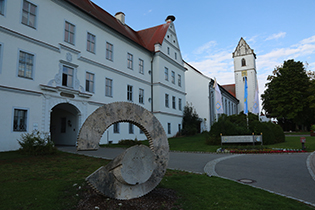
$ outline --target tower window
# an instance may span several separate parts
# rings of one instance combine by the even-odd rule
[[[246,66],[246,60],[244,58],[241,60],[242,66]]]

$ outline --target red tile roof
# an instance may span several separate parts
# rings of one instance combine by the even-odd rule
[[[113,16],[91,1],[89,0],[64,0],[71,4],[99,21],[104,24],[131,40],[147,49],[152,52],[154,52],[154,45],[159,42],[161,45],[171,22],[167,22],[161,25],[139,31],[135,31],[127,25],[123,24]]]
[[[221,85],[221,87],[222,87],[235,97],[236,97],[235,88],[235,84],[230,84],[226,85]]]

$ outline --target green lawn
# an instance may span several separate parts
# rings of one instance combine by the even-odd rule
[[[104,164],[108,163],[108,161],[75,155],[59,152],[55,155],[34,157],[20,154],[17,152],[1,152],[0,155],[0,209],[43,209],[47,210],[70,209],[78,202],[77,192],[78,186],[82,184],[87,176]]]
[[[268,148],[277,148],[294,149],[302,149],[302,145],[300,141],[300,137],[298,136],[286,136],[285,138],[285,142],[271,145],[267,145]],[[315,137],[307,136],[309,137],[305,137],[306,139],[305,148],[306,146],[306,151],[310,152],[315,151]]]
[[[217,149],[221,147],[221,145],[209,145],[205,144],[205,134],[198,134],[194,136],[183,137],[169,138],[168,140],[171,152],[172,151],[188,151],[193,152],[191,151],[210,152],[216,152]],[[264,145],[264,147],[271,148],[297,149],[302,149],[299,136],[286,136],[285,138],[285,142],[277,144],[269,145]],[[308,152],[310,152],[315,151],[315,137],[307,136],[305,146]],[[113,147],[128,147],[124,145],[113,144],[109,145],[104,145],[102,146]],[[141,141],[141,143],[148,146],[149,145],[148,141]],[[304,133],[296,133],[293,135],[304,135]],[[228,144],[224,144],[223,147],[227,147],[230,145]]]
[[[109,163],[106,160],[59,152],[54,155],[37,157],[22,155],[17,152],[1,152],[0,155],[0,209],[4,209],[8,210],[13,209],[51,209],[55,210],[62,209],[74,209],[79,199],[79,187],[85,183],[85,178],[101,166]],[[178,202],[182,205],[183,209],[189,209],[193,210],[198,209],[264,209],[315,209],[296,201],[269,193],[265,191],[231,181],[215,177],[211,177],[183,172],[168,170],[158,187],[171,189],[175,190],[180,198]]]

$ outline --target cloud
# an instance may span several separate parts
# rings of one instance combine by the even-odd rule
[[[145,14],[144,12],[144,16],[152,12],[152,9],[148,10]]]
[[[207,76],[212,78],[216,77],[218,82],[221,84],[229,84],[234,83],[234,78],[233,74],[234,70],[233,61],[231,53],[231,51],[219,51],[219,52],[212,54],[210,54],[206,55],[202,61],[195,61],[189,62],[190,64]]]
[[[206,43],[195,50],[194,49],[193,53],[198,55],[206,52],[210,52],[209,51],[212,47],[216,46],[217,43],[214,41],[208,41],[210,42]]]
[[[268,52],[263,54],[258,54],[256,58],[259,89],[260,94],[264,93],[265,85],[268,81],[267,80],[268,75],[272,74],[273,69],[277,66],[282,65],[285,60],[292,59],[309,62],[308,70],[315,71],[315,63],[314,59],[315,51],[315,35],[310,37],[309,37],[302,40],[297,43],[287,47],[272,49],[263,49],[264,45],[261,45],[261,49],[257,48],[257,51],[264,52]],[[196,60],[188,62],[208,77],[212,78],[216,77],[217,80],[221,85],[234,83],[234,65],[231,53],[235,49],[231,46],[224,49],[219,49],[216,45],[216,41],[211,41],[194,50],[194,53],[200,55]],[[282,32],[277,34],[273,35],[274,39],[284,37],[286,33]],[[259,42],[259,37],[255,36],[253,37],[253,42]],[[306,58],[310,60],[300,60]],[[261,99],[260,104],[261,106]]]
[[[265,39],[265,41],[269,40],[273,40],[276,39],[276,40],[280,38],[284,38],[286,36],[286,32],[280,32],[276,34],[273,34]]]
[[[302,40],[296,44],[290,46],[285,48],[281,48],[275,49],[271,51],[268,53],[261,55],[259,55],[259,59],[257,59],[257,65],[258,69],[263,68],[269,68],[270,72],[277,66],[282,64],[284,60],[293,59],[298,59],[305,56],[311,55],[315,53],[315,36],[313,36]],[[306,61],[301,61],[304,62]]]

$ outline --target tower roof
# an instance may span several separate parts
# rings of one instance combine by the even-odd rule
[[[234,52],[232,53],[233,57],[234,59],[234,57],[248,55],[253,54],[256,60],[256,53],[255,55],[253,48],[252,50],[243,38],[242,36]]]

